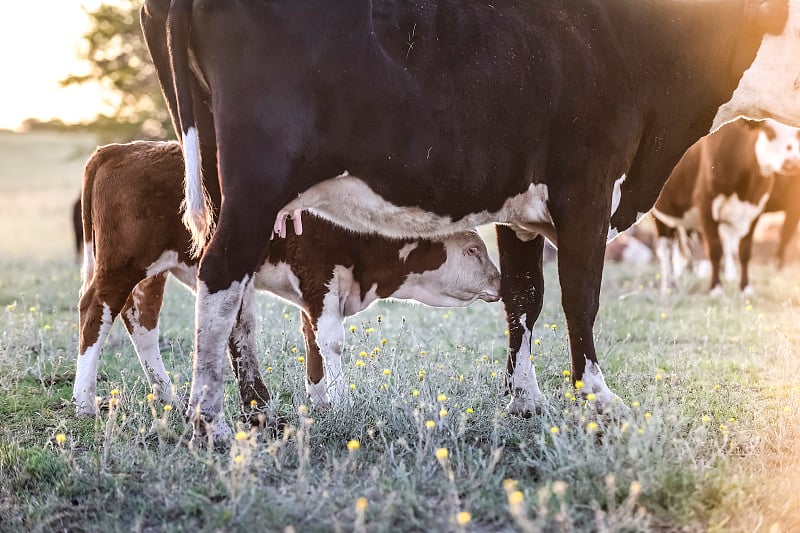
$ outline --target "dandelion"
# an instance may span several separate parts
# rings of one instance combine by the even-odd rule
[[[235,440],[239,442],[240,442],[244,441],[248,439],[248,434],[244,431],[238,431],[235,435]]]
[[[154,401],[155,397],[153,393],[148,393],[146,396],[146,400],[148,403],[152,403]]]
[[[308,408],[305,404],[301,404],[297,409],[299,414],[302,416],[305,416],[308,412]]]
[[[661,373],[657,373],[654,378],[656,381],[660,381],[664,378],[663,377]]]
[[[417,397],[419,396],[420,392],[418,389],[414,389],[413,391],[412,389],[412,396]]]
[[[426,351],[422,350],[421,349],[419,353],[421,355],[419,356],[423,356],[426,355]]]
[[[375,331],[375,329],[371,327],[370,327],[366,329],[365,328],[365,333],[369,334]]]
[[[489,356],[485,354],[481,356],[481,360],[484,362],[488,362],[490,358],[489,357]]]
[[[64,433],[60,433],[55,436],[56,441],[59,445],[63,445],[66,441],[67,439],[65,434]]]
[[[171,411],[173,408],[173,406],[168,404],[166,405],[164,405],[163,408],[164,411],[167,412]]]
[[[569,400],[574,400],[577,398],[569,391],[565,391],[565,397]]]
[[[783,409],[784,413],[790,413],[791,411],[791,407],[787,406],[786,405]]]
[[[284,313],[284,319],[289,319],[290,317],[290,316],[288,313]]]
[[[273,367],[269,366],[271,367],[267,367],[267,372],[269,373],[273,372]]]
[[[593,422],[589,422],[586,427],[587,429],[590,433],[597,431],[599,426],[598,425],[597,423],[592,421]]]
[[[431,430],[434,429],[436,424],[435,423],[433,420],[427,420],[425,423],[427,429]]]
[[[556,324],[552,324],[551,326],[551,330],[555,332],[557,328],[557,325]]]
[[[376,319],[377,323],[381,323],[382,321],[382,317],[381,315],[377,315]]]
[[[459,512],[456,516],[456,521],[458,525],[463,526],[467,525],[471,520],[471,518],[472,518],[470,513],[465,511],[461,511],[463,512]]]
[[[714,386],[715,390],[719,390],[721,389],[721,385],[718,384]]]
[[[388,376],[392,374],[392,371],[389,369],[384,369],[383,372],[384,375]]]
[[[668,315],[664,312],[662,312],[660,316],[661,319],[665,319],[667,316]]]
[[[292,347],[291,350],[292,353],[297,353],[297,351],[298,351],[296,346],[294,347]]]
[[[541,345],[541,340],[540,338],[536,338],[534,342],[536,346]]]
[[[438,460],[443,461],[447,459],[449,455],[449,452],[447,448],[438,448],[435,453],[435,456]]]
[[[347,444],[347,448],[350,452],[354,452],[360,448],[360,444],[359,440],[355,439],[350,439]]]
[[[568,378],[571,374],[570,370],[566,370],[566,369],[562,371],[563,376],[566,378]]]
[[[44,331],[49,331],[51,328],[50,324],[45,324],[43,327]]]
[[[244,458],[241,454],[237,454],[234,458],[234,462],[237,464],[241,464],[244,460]]]
[[[368,505],[368,502],[367,498],[361,497],[356,500],[355,508],[358,513],[363,513],[366,509]]]
[[[736,418],[732,417],[731,416],[728,420],[729,423],[734,423],[736,422]]]
[[[355,325],[351,325],[349,329],[351,333],[355,333],[357,328],[356,327]]]
[[[465,410],[465,412],[468,414],[472,414],[474,413],[474,409],[470,407]]]
[[[504,331],[504,336],[509,336],[509,330],[507,329],[505,330]]]
[[[384,338],[382,339],[381,340],[381,345],[384,346],[388,343],[388,339]]]
[[[448,413],[448,410],[443,408],[439,412],[439,416],[442,417],[446,417]]]
[[[586,397],[587,400],[589,401],[593,401],[596,399],[596,395],[593,393],[589,393]]]
[[[110,395],[113,396],[119,396],[119,394],[120,394],[118,389],[114,389],[110,391]]]
[[[517,480],[507,478],[505,479],[504,479],[502,483],[503,489],[507,492],[511,492],[515,490],[518,484]]]
[[[492,372],[491,375],[492,379],[493,378],[497,377],[497,373],[496,372]]]
[[[652,416],[650,412],[645,412],[644,416],[646,420],[649,420],[651,417]]]
[[[638,428],[637,430],[637,434],[641,435],[645,432],[643,428]]]
[[[630,423],[627,422],[623,422],[622,427],[621,425],[620,431],[623,433],[627,432],[630,428]]]
[[[357,388],[356,384],[351,383],[350,385],[350,389],[352,390],[356,390]]]
[[[35,306],[31,306],[30,308],[29,306],[29,312],[33,313],[36,312],[37,308]]]
[[[509,505],[516,507],[521,505],[524,501],[524,495],[521,491],[516,490],[508,494],[508,499]]]
[[[703,417],[702,415],[701,421],[705,424],[709,423],[711,420],[711,418],[709,416],[705,415]]]
[[[552,426],[550,429],[550,433],[553,435],[557,435],[558,434],[560,430],[559,427],[556,426]]]
[[[365,366],[365,362],[364,361],[359,359],[355,361],[355,365],[361,367]]]
[[[637,408],[640,406],[640,402],[639,401],[635,401],[633,402],[632,403],[632,407]]]
[[[574,386],[576,390],[580,390],[584,388],[585,385],[583,381],[581,380],[577,380]]]
[[[258,404],[257,400],[254,399],[250,401],[250,407],[254,409],[256,408]]]
[[[447,401],[447,397],[446,394],[442,393],[437,396],[437,400],[440,402],[444,402]]]
[[[295,359],[300,363],[303,363],[305,360],[306,359],[302,356],[300,356]]]

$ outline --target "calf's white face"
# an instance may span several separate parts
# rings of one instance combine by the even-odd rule
[[[792,174],[800,171],[800,130],[783,124],[773,120],[769,119],[764,121],[761,131],[755,145],[755,151],[762,175],[770,176],[776,173]]]
[[[485,244],[475,231],[455,235],[441,240],[446,249],[446,261],[438,269],[408,275],[405,281],[395,294],[396,297],[413,299],[430,306],[441,307],[459,307],[468,305],[478,299],[491,302],[498,301],[500,297],[500,273],[489,257]]]

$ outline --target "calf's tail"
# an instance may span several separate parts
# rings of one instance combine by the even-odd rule
[[[172,70],[177,106],[179,132],[185,164],[184,199],[182,206],[184,224],[191,233],[192,240],[190,253],[195,257],[199,256],[213,229],[213,215],[210,198],[202,181],[200,147],[193,109],[192,86],[192,77],[189,60],[189,43],[191,16],[193,0],[173,0],[167,20],[167,36],[171,70]]]
[[[96,149],[87,162],[84,168],[80,204],[81,202],[81,216],[83,235],[83,261],[81,271],[82,285],[80,291],[81,296],[94,276],[95,262],[93,243],[94,236],[93,229],[92,206],[92,199],[95,177],[103,158],[103,147]]]

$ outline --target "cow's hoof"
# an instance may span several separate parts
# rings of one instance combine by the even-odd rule
[[[514,393],[512,398],[505,410],[511,415],[520,416],[524,418],[530,418],[533,414],[540,415],[542,414],[546,405],[544,397],[539,397],[532,400],[527,398],[524,394]]]
[[[590,402],[599,414],[615,417],[614,416],[622,417],[627,416],[631,413],[631,409],[626,404],[620,397],[613,393],[610,393],[602,395],[596,395],[595,399]]]
[[[717,285],[709,291],[709,296],[713,298],[720,298],[724,295],[724,291],[722,287],[719,285]]]
[[[743,288],[742,291],[742,295],[746,297],[750,297],[754,296],[754,291],[751,285],[748,284],[748,285]]]
[[[74,396],[71,401],[75,408],[77,418],[94,418],[97,413],[97,399],[92,399],[92,401],[87,399],[77,400]]]

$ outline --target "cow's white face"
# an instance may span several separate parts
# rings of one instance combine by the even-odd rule
[[[765,35],[756,57],[751,66],[744,74],[731,100],[720,108],[715,118],[711,131],[715,131],[724,124],[742,116],[753,119],[772,118],[793,126],[800,127],[800,63],[797,59],[800,48],[800,0],[789,0],[789,18],[781,34],[777,35]]]
[[[493,302],[500,299],[500,273],[490,259],[485,244],[475,231],[459,234],[443,239],[447,256],[444,264],[436,270],[410,274],[397,292],[402,294],[411,293],[413,299],[430,306],[441,307],[459,307],[468,305],[478,299]]]
[[[776,173],[791,174],[800,172],[800,130],[768,119],[763,124],[755,145],[756,156],[763,176],[771,176]]]

